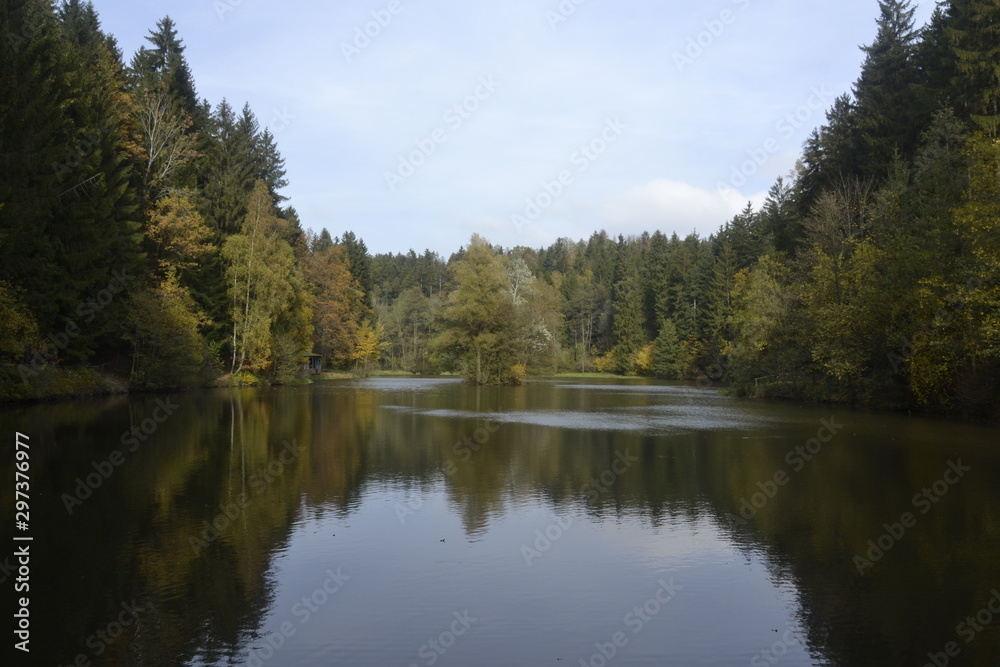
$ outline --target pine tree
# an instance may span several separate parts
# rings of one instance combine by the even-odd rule
[[[955,84],[958,96],[957,105],[985,132],[992,137],[997,137],[1000,129],[1000,4],[993,0],[951,0],[947,32],[951,39],[957,62],[958,75]]]
[[[350,231],[346,231],[339,240],[346,250],[349,260],[351,273],[358,282],[365,295],[364,299],[365,305],[371,306],[371,297],[374,290],[371,269],[371,259],[364,241]]]
[[[798,169],[797,194],[798,216],[805,217],[822,192],[842,180],[856,177],[861,171],[860,150],[862,139],[859,129],[856,107],[850,96],[846,94],[837,98],[828,113],[826,125],[814,131],[806,142]]]
[[[854,86],[860,146],[859,175],[875,178],[880,181],[886,178],[895,155],[911,156],[916,147],[921,129],[928,120],[929,111],[921,108],[917,87],[919,76],[914,56],[916,35],[914,20],[915,9],[909,0],[879,0],[880,13],[877,36],[872,44],[862,47],[866,55],[860,77]]]
[[[613,326],[615,353],[618,371],[623,374],[635,375],[637,356],[645,341],[644,326],[642,310],[643,293],[640,281],[640,271],[638,251],[619,238],[619,258],[616,273],[618,277],[613,294],[614,309]]]
[[[288,182],[286,178],[285,162],[278,149],[274,136],[268,127],[263,130],[256,135],[253,147],[253,175],[256,180],[263,180],[267,185],[273,201],[276,207],[288,199],[279,192],[287,186]]]
[[[733,297],[737,274],[740,269],[736,251],[728,239],[720,235],[720,239],[716,241],[716,256],[712,271],[712,278],[708,295],[707,312],[708,333],[713,343],[714,349],[719,352],[726,348],[732,337],[731,325],[733,312]]]
[[[796,247],[801,236],[801,223],[797,215],[797,204],[795,200],[795,187],[779,176],[775,183],[770,189],[762,209],[763,229],[771,245],[779,252],[792,253]]]
[[[150,91],[163,89],[167,94],[172,104],[196,121],[195,132],[199,129],[202,120],[193,78],[188,64],[184,55],[185,47],[178,37],[176,26],[171,17],[167,16],[157,22],[156,29],[150,31],[146,38],[150,45],[141,47],[132,59],[130,71],[134,88]]]
[[[951,37],[948,31],[951,20],[944,4],[939,4],[934,10],[930,20],[921,33],[915,48],[914,59],[920,77],[917,89],[920,99],[918,103],[922,109],[935,110],[944,105],[953,106],[956,102],[956,91],[954,87],[958,77],[958,70]]]
[[[310,249],[314,252],[321,252],[335,245],[332,237],[327,229],[323,228],[320,234],[314,238],[310,244]]]
[[[208,131],[202,144],[202,155],[198,167],[200,174],[200,189],[203,195],[205,215],[215,232],[217,242],[221,244],[229,235],[238,231],[246,213],[249,195],[255,183],[253,157],[254,136],[247,133],[249,122],[245,119],[241,128],[232,108],[224,98],[208,119]]]
[[[648,325],[653,326],[668,316],[667,307],[667,300],[663,297],[669,292],[672,253],[670,244],[666,236],[661,231],[656,231],[651,238],[643,265],[644,269],[644,318]],[[657,331],[649,331],[650,337],[655,338]]]
[[[683,369],[682,352],[682,345],[675,326],[672,320],[666,318],[661,321],[659,333],[655,341],[653,371],[655,376],[662,379],[679,379]]]
[[[122,84],[116,63],[94,21],[79,5],[82,18],[65,10],[66,29],[46,1],[11,2],[0,16],[4,65],[0,70],[0,175],[0,227],[8,234],[0,248],[0,277],[25,290],[25,302],[43,331],[50,332],[61,342],[48,352],[50,357],[78,361],[89,359],[100,346],[114,343],[115,323],[121,319],[123,300],[115,299],[134,279],[139,261],[135,195],[131,188],[131,156],[124,131]],[[108,289],[115,270],[124,280],[114,283],[115,294]],[[103,289],[108,291],[103,303],[98,302]]]

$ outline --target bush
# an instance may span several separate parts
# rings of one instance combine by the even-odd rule
[[[510,370],[510,383],[516,385],[523,384],[527,377],[527,368],[525,364],[514,364]]]
[[[617,366],[616,354],[612,349],[605,354],[599,357],[596,357],[593,362],[594,370],[599,373],[614,373]]]

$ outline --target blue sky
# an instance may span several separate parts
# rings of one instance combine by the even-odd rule
[[[877,1],[711,0],[697,3],[668,0],[508,0],[486,3],[452,0],[347,0],[341,1],[207,0],[173,2],[94,0],[104,28],[116,36],[128,59],[158,20],[168,13],[176,21],[200,96],[216,104],[224,97],[237,108],[248,101],[263,124],[271,127],[286,162],[290,184],[286,191],[306,227],[338,234],[350,229],[363,238],[372,252],[438,251],[448,256],[476,232],[503,246],[546,246],[559,237],[586,238],[596,229],[627,235],[650,231],[710,234],[750,201],[760,202],[773,181],[793,168],[802,144],[836,96],[850,89],[864,56],[858,47],[874,39]],[[934,4],[926,0],[917,8],[918,25],[928,20]]]

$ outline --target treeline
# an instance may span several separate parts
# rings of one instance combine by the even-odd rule
[[[601,231],[586,241],[560,240],[547,249],[516,248],[504,251],[478,238],[447,262],[429,254],[374,257],[374,306],[387,335],[386,364],[415,372],[458,370],[480,381],[515,381],[523,372],[596,371],[727,381],[738,393],[838,401],[895,408],[921,408],[987,418],[1000,418],[1000,153],[1000,2],[941,2],[928,25],[917,30],[909,1],[883,0],[874,42],[863,48],[866,57],[855,88],[835,101],[825,124],[810,136],[794,174],[777,180],[759,211],[749,207],[708,238],[665,236],[660,232],[614,241]]]
[[[336,363],[368,365],[375,349],[368,299],[353,276],[361,273],[350,263],[368,255],[363,243],[346,233],[343,239],[311,238],[280,191],[287,185],[284,164],[273,134],[245,104],[239,112],[225,100],[213,105],[199,97],[173,21],[164,17],[148,35],[146,44],[127,63],[114,37],[103,32],[92,3],[68,0],[57,6],[45,0],[3,0],[0,10],[0,318],[0,383],[8,399],[98,390],[104,383],[97,370],[141,388],[193,386],[230,374],[237,382],[288,382],[298,377],[302,356],[318,344]]]
[[[709,237],[652,234],[616,239],[601,231],[584,240],[561,239],[548,248],[500,248],[477,236],[448,259],[430,252],[372,256],[356,234],[307,233],[281,193],[286,173],[275,139],[250,110],[199,99],[173,23],[162,19],[128,64],[88,3],[3,0],[0,99],[0,377],[9,397],[58,393],[69,367],[103,368],[139,387],[187,386],[225,377],[234,382],[293,382],[306,352],[321,354],[327,367],[366,373],[378,368],[417,373],[459,373],[479,383],[517,383],[530,374],[595,371],[729,382],[737,393],[831,400],[996,418],[1000,397],[1000,142],[1000,0],[941,2],[927,26],[917,29],[910,1],[881,0],[876,34],[852,91],[835,100],[824,125],[809,137],[795,172],[775,183],[761,208],[748,207]]]

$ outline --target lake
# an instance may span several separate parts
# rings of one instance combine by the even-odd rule
[[[14,433],[31,438],[31,661],[40,665],[306,665],[411,666],[592,665],[995,665],[1000,657],[1000,454],[995,428],[844,408],[742,400],[692,385],[610,380],[542,380],[516,388],[474,387],[448,379],[373,378],[276,389],[220,390],[7,407],[0,410],[4,479],[15,479]],[[16,523],[10,493],[1,510],[8,546]],[[2,576],[11,587],[13,548],[7,548]]]

